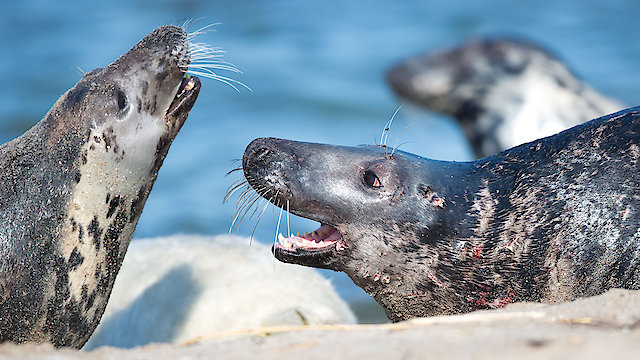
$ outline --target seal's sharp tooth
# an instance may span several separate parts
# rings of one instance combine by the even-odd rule
[[[308,232],[305,231],[304,235],[305,237],[309,236]]]
[[[193,89],[195,85],[195,83],[193,79],[189,78],[188,77],[188,81],[184,88],[184,90],[188,91]]]
[[[285,242],[285,238],[286,239],[280,232],[278,235],[278,242],[282,244],[286,243]]]
[[[297,234],[298,237],[301,237],[301,233],[299,231]]]

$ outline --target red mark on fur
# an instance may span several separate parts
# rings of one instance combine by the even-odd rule
[[[514,302],[514,301],[516,297],[516,292],[512,290],[509,290],[507,296],[502,298],[497,299],[494,301],[495,305],[495,307],[500,308],[505,306],[510,303]]]
[[[515,243],[516,243],[518,239],[518,235],[516,234],[513,240],[510,241],[507,245],[500,247],[500,250],[507,250],[511,252],[514,252]]]
[[[476,296],[471,296],[467,298],[467,301],[476,306],[481,307],[487,307],[487,303],[486,299],[487,293],[481,293]]]
[[[507,296],[497,298],[493,300],[487,300],[487,297],[491,294],[488,292],[478,292],[475,296],[471,296],[467,297],[467,301],[473,305],[483,308],[500,308],[512,303],[516,300],[517,295],[515,291],[511,290],[507,291]]]
[[[436,196],[434,196],[431,203],[432,203],[433,206],[444,208],[444,199]]]
[[[474,245],[472,249],[472,259],[474,260],[478,260],[482,255],[482,247],[479,245]]]
[[[439,281],[433,272],[429,269],[427,269],[426,272],[427,272],[427,276],[437,285],[440,287],[444,286],[443,285],[443,283]]]

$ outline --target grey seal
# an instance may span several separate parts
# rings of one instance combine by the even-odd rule
[[[276,258],[282,261],[343,272],[380,303],[392,321],[422,316],[463,313],[480,309],[496,308],[518,301],[559,302],[599,294],[610,288],[640,289],[640,108],[632,108],[582,124],[560,133],[472,162],[437,161],[380,146],[347,147],[268,138],[255,139],[245,150],[242,167],[247,182],[257,193],[293,214],[320,222],[320,228],[309,235],[281,237],[272,247]]]
[[[129,51],[107,67],[86,73],[76,85],[61,96],[41,121],[22,135],[0,147],[0,341],[25,342],[49,342],[58,347],[64,346],[81,347],[95,329],[103,313],[116,276],[144,205],[171,143],[184,123],[199,93],[200,83],[196,77],[184,76],[190,63],[190,48],[187,33],[178,26],[163,26],[150,33]]]
[[[430,109],[453,117],[461,126],[477,158],[488,156],[520,144],[551,135],[594,118],[620,110],[626,107],[616,100],[601,94],[583,81],[560,59],[548,50],[530,41],[513,38],[492,38],[467,42],[455,48],[413,56],[391,67],[387,73],[387,80],[392,90],[402,98]]]

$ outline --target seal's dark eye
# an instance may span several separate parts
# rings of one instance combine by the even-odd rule
[[[121,111],[125,109],[127,105],[127,101],[126,96],[122,90],[117,90],[116,95],[116,97],[118,105],[119,110]]]
[[[364,175],[363,179],[365,184],[369,186],[369,187],[378,188],[382,187],[382,185],[379,179],[376,174],[372,171],[367,169],[364,173]]]

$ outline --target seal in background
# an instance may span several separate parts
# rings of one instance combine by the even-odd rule
[[[397,95],[403,98],[454,118],[460,123],[476,156],[481,158],[529,141],[551,135],[594,118],[617,111],[625,107],[618,102],[599,93],[577,77],[560,59],[538,45],[523,40],[497,38],[469,42],[453,49],[412,57],[392,67],[387,74],[388,82]]]

